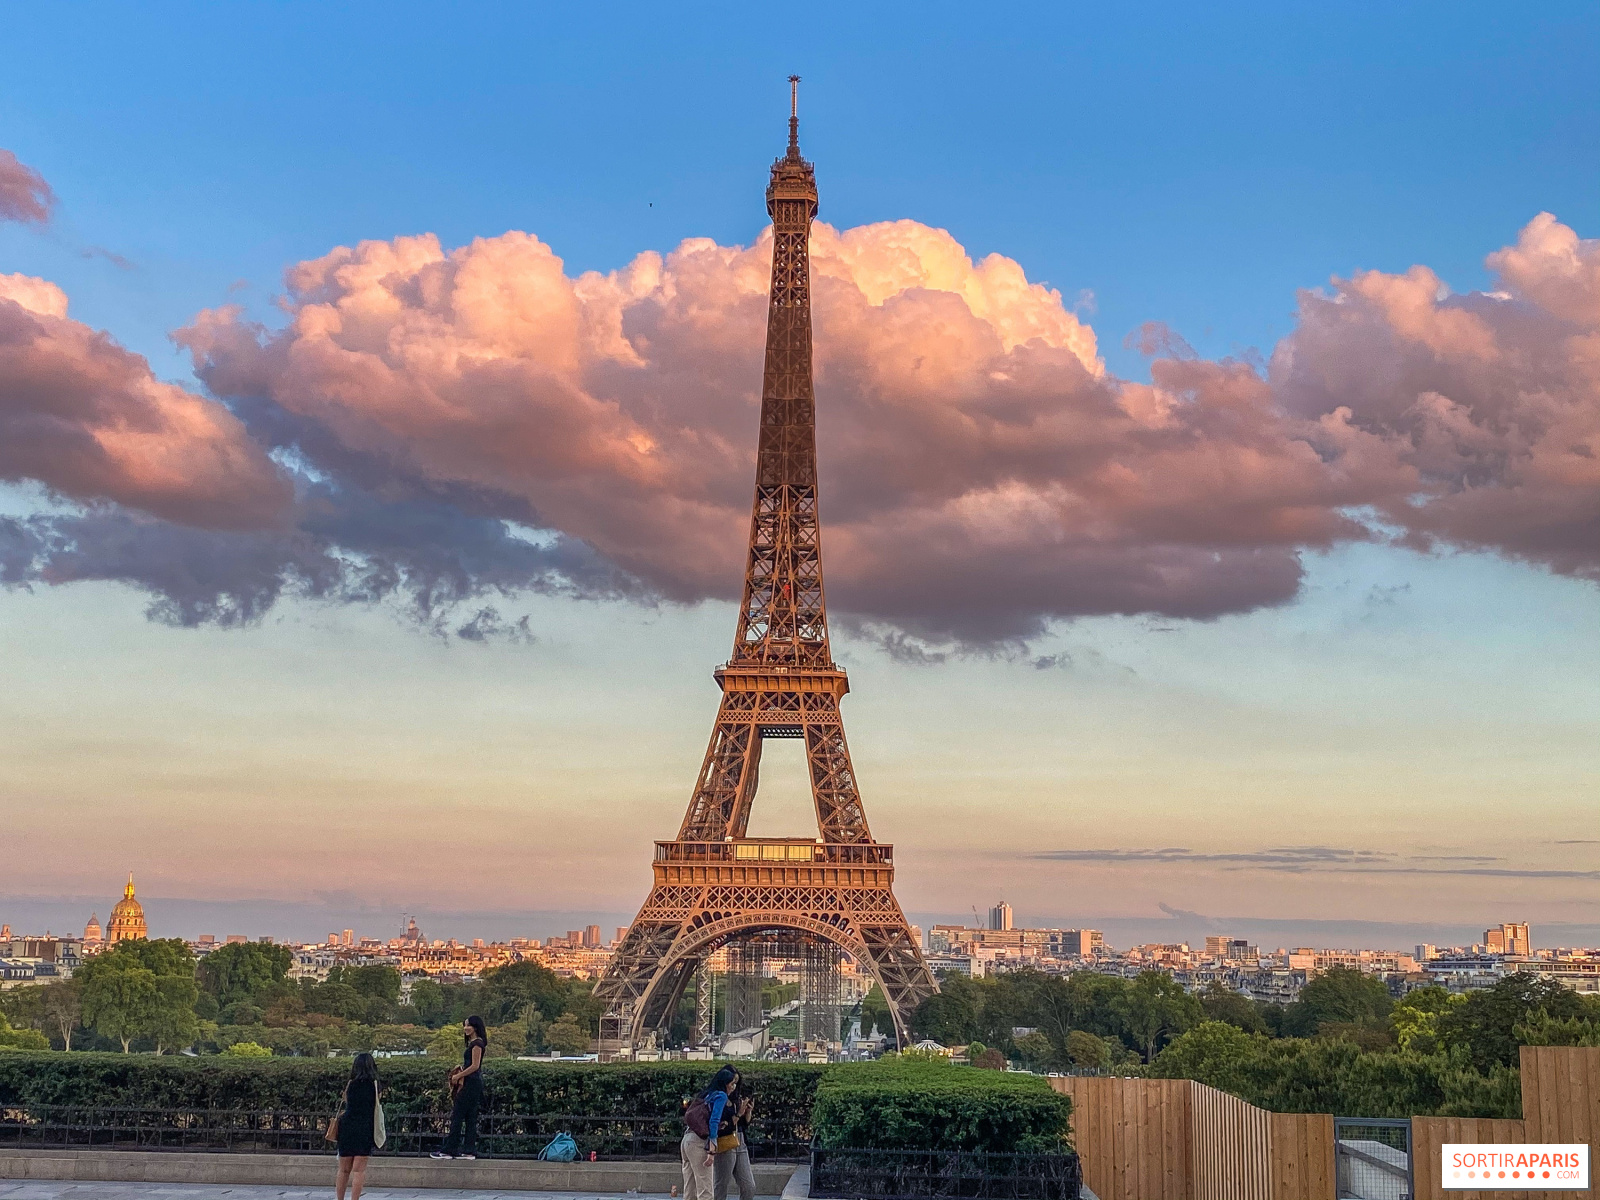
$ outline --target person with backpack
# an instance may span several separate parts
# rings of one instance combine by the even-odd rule
[[[680,1146],[685,1182],[685,1200],[713,1200],[716,1190],[716,1158],[717,1138],[729,1097],[737,1083],[738,1072],[730,1066],[724,1066],[716,1073],[707,1089],[689,1105],[684,1114],[686,1130]]]

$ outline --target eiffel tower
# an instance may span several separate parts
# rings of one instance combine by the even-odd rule
[[[704,761],[677,838],[656,843],[653,888],[594,993],[607,1007],[601,1023],[600,1050],[606,1058],[631,1053],[668,1027],[689,978],[708,956],[731,941],[772,933],[833,944],[870,972],[887,1000],[899,1045],[908,1045],[909,1019],[917,1004],[938,990],[893,893],[893,847],[872,838],[850,760],[840,710],[848,679],[831,658],[822,579],[818,511],[808,243],[819,202],[813,164],[801,158],[798,142],[797,77],[792,77],[788,152],[773,163],[766,199],[773,226],[773,253],[754,503],[743,595],[731,659],[713,674],[723,695]],[[765,738],[804,739],[820,837],[813,839],[750,838],[746,833]]]

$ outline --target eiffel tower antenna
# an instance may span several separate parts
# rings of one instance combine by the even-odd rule
[[[713,674],[723,694],[706,755],[676,840],[656,842],[654,886],[594,992],[608,1007],[601,1023],[601,1056],[628,1055],[666,1028],[697,965],[729,942],[776,933],[838,948],[871,973],[884,994],[900,1046],[908,1046],[910,1014],[937,988],[892,891],[893,847],[873,840],[857,786],[839,709],[849,681],[831,657],[821,563],[809,270],[809,232],[819,207],[814,167],[799,155],[796,75],[792,77],[788,153],[773,162],[765,199],[773,227],[773,251],[754,496],[743,592],[731,658]],[[800,738],[805,744],[819,835],[816,839],[750,838],[745,834],[757,786],[762,743],[767,738]]]

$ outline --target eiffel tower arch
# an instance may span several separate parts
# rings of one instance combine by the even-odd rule
[[[774,931],[833,944],[869,971],[885,995],[899,1046],[908,1045],[910,1014],[936,987],[893,892],[893,848],[871,835],[850,758],[839,704],[850,688],[845,673],[831,659],[821,568],[809,283],[809,232],[819,204],[813,165],[798,152],[797,77],[792,77],[788,152],[774,162],[765,200],[773,223],[773,255],[754,500],[742,600],[732,656],[714,675],[723,694],[701,771],[676,839],[656,842],[653,887],[594,992],[607,1006],[601,1025],[601,1051],[608,1056],[627,1053],[669,1025],[685,987],[699,964],[730,940]],[[769,738],[803,739],[818,827],[816,839],[747,837],[746,830],[757,787],[762,744]]]

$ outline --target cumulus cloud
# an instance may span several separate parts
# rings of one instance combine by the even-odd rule
[[[52,189],[38,172],[20,162],[12,151],[0,148],[0,220],[43,225],[48,222],[55,199]]]
[[[1454,297],[1426,267],[1394,275],[1366,271],[1301,296],[1298,324],[1265,365],[1202,359],[1174,332],[1149,324],[1130,339],[1153,357],[1149,384],[1118,380],[1104,369],[1093,330],[1015,262],[995,254],[976,263],[948,233],[908,221],[813,232],[813,290],[826,583],[835,614],[900,653],[936,661],[942,647],[1023,640],[1061,618],[1113,612],[1200,619],[1288,601],[1300,587],[1302,550],[1373,537],[1495,551],[1592,579],[1600,569],[1600,249],[1545,214],[1489,261],[1502,290]],[[210,619],[208,593],[226,614],[257,614],[286,587],[337,598],[406,592],[422,609],[526,586],[687,601],[736,595],[748,522],[771,242],[731,248],[697,238],[608,274],[569,275],[551,248],[526,233],[511,233],[447,251],[431,235],[358,244],[290,268],[283,329],[252,326],[235,307],[204,312],[179,336],[211,394],[209,446],[229,446],[235,419],[298,480],[290,530],[239,529],[242,585],[159,566],[188,554],[180,525],[138,535],[172,544],[141,549],[139,584],[168,597],[174,573],[188,582],[174,619]],[[97,529],[38,559],[77,577],[116,577],[129,561],[84,550],[119,537],[99,514]],[[48,483],[70,495],[105,495],[179,523],[195,523],[189,500],[153,508],[148,489]],[[30,319],[66,322],[63,298],[36,294]],[[459,627],[469,639],[500,628],[499,612]],[[470,555],[455,554],[456,517],[472,528]],[[259,498],[237,509],[261,525]]]
[[[209,529],[252,528],[270,524],[291,500],[291,485],[241,423],[221,404],[155,378],[146,360],[119,347],[105,335],[67,317],[66,294],[48,281],[20,275],[0,275],[0,480],[37,479],[60,495],[82,501],[114,501],[187,526]]]

